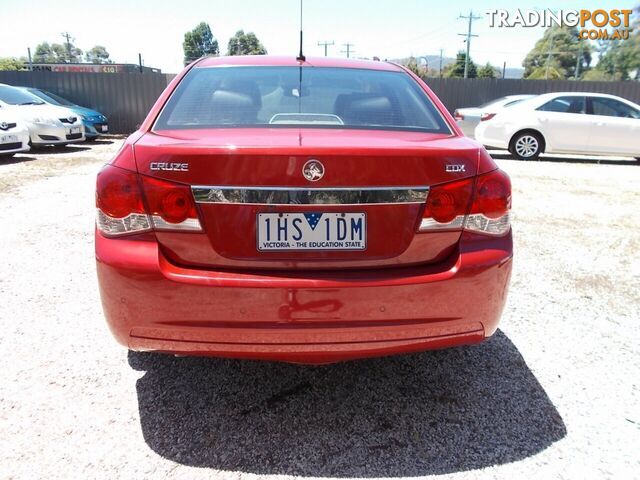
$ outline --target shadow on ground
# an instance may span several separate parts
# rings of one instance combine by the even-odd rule
[[[412,476],[456,472],[516,461],[538,453],[566,435],[566,428],[559,414],[515,347],[503,333],[498,332],[491,340],[476,346],[318,367],[202,358],[178,358],[158,354],[129,352],[129,363],[135,369],[147,372],[136,382],[142,431],[147,444],[161,456],[185,465],[263,474],[285,474],[313,476],[364,477]]]
[[[46,155],[53,155],[75,153],[90,150],[91,148],[90,146],[86,146],[79,144],[67,144],[69,145],[49,146],[33,148],[27,153],[30,155],[37,155],[41,154]]]
[[[532,161],[560,163],[583,164],[619,165],[628,165],[632,166],[636,165],[640,166],[640,162],[630,157],[627,159],[614,159],[600,158],[596,156],[592,157],[582,157],[578,158],[557,156],[542,156],[535,160],[521,160],[524,161]],[[491,151],[490,154],[492,158],[502,160],[517,160],[513,155],[506,151]]]

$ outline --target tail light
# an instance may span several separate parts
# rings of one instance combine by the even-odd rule
[[[453,116],[456,121],[460,121],[464,120],[464,115],[463,115],[457,110],[455,110],[453,114]]]
[[[189,187],[181,184],[145,177],[140,177],[134,172],[108,165],[98,174],[96,187],[97,227],[103,233],[114,236],[130,233],[138,233],[151,230],[180,230],[201,231],[201,227],[192,195]]]
[[[509,212],[511,208],[511,184],[508,176],[500,170],[495,170],[489,173],[476,177],[440,185],[431,188],[427,198],[422,219],[418,230],[419,232],[439,230],[458,230],[462,229],[494,235],[502,235],[508,232],[510,225]]]
[[[496,113],[482,113],[480,117],[480,121],[486,121],[490,120],[496,116]]]
[[[466,220],[464,229],[494,235],[502,235],[508,232],[510,227],[511,193],[511,183],[507,174],[500,170],[495,170],[491,172],[477,177],[474,199],[470,212]]]

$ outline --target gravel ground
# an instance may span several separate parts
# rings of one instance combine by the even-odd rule
[[[640,401],[640,304],[637,294],[640,283],[640,165],[609,158],[604,165],[555,159],[530,163],[501,159],[498,163],[513,176],[516,256],[509,301],[498,334],[482,345],[383,359],[367,360],[320,367],[128,353],[113,341],[102,318],[93,263],[93,202],[95,173],[120,145],[120,138],[92,145],[21,156],[0,163],[0,372],[0,478],[160,478],[417,477],[442,474],[443,478],[631,478],[640,476]]]

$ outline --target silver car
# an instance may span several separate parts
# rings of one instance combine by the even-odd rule
[[[63,145],[85,141],[85,128],[80,117],[69,109],[47,104],[39,98],[32,94],[8,85],[0,84],[0,108],[13,114],[25,123],[29,131],[31,147],[35,147],[47,145]]]
[[[499,109],[511,106],[527,99],[535,97],[537,95],[511,95],[492,100],[478,107],[473,107],[456,109],[454,113],[454,117],[458,125],[466,136],[474,139],[474,132],[476,127],[482,119],[483,113],[488,120],[490,115],[495,115]]]

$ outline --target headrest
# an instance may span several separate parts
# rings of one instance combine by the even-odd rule
[[[335,111],[338,116],[342,118],[345,124],[364,124],[397,125],[397,120],[398,112],[394,108],[391,100],[387,95],[364,93],[354,93],[352,94],[341,94],[336,98],[335,107]]]

